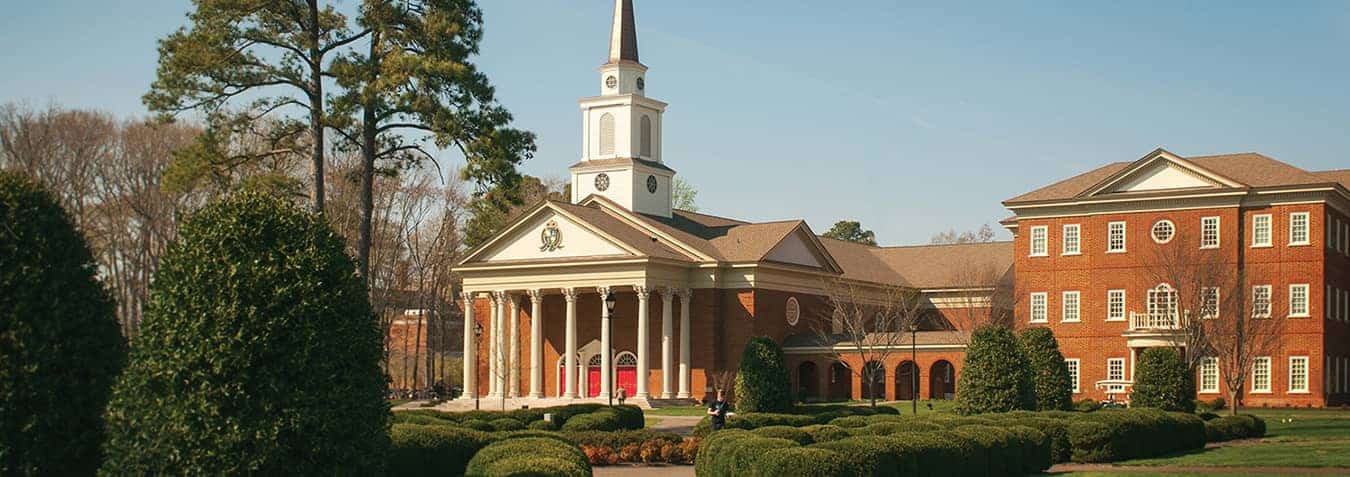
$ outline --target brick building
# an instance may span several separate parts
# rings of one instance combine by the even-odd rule
[[[622,389],[640,404],[663,399],[702,399],[721,370],[735,370],[747,339],[766,335],[784,344],[794,384],[803,399],[861,398],[864,387],[840,366],[833,350],[849,345],[846,335],[819,336],[825,322],[834,320],[826,287],[840,283],[860,289],[868,300],[892,288],[921,293],[925,313],[921,328],[903,345],[890,341],[896,354],[885,362],[880,392],[887,398],[920,396],[953,397],[966,335],[956,327],[964,315],[989,315],[998,283],[1009,283],[1010,242],[956,246],[876,247],[818,237],[803,220],[754,223],[674,209],[671,194],[675,172],[662,157],[664,103],[646,96],[646,67],[639,62],[632,0],[617,0],[608,61],[600,68],[599,96],[580,99],[584,148],[581,160],[570,168],[572,200],[542,202],[467,256],[454,270],[463,280],[462,304],[472,332],[464,334],[466,397],[515,398],[515,405],[608,398]],[[612,317],[603,302],[610,296],[615,302]],[[899,331],[876,330],[887,337]]]
[[[1185,345],[1181,332],[1194,318],[1228,324],[1236,314],[1277,322],[1277,341],[1254,358],[1243,401],[1248,405],[1325,406],[1345,403],[1350,393],[1350,171],[1307,171],[1259,154],[1183,157],[1158,149],[1133,162],[1113,163],[1003,202],[1015,215],[1003,222],[1014,234],[1018,326],[1048,326],[1055,331],[1076,383],[1075,399],[1105,397],[1130,386],[1138,353],[1149,347]],[[1221,359],[1201,353],[1196,379],[1199,398],[1228,397]],[[1195,301],[1187,301],[1179,283],[1203,267],[1175,268],[1176,257],[1188,257],[1183,261],[1217,266],[1222,272],[1191,288]]]

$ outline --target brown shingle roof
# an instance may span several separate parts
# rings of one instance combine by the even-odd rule
[[[984,243],[893,247],[877,249],[873,252],[882,262],[902,275],[910,285],[921,289],[966,288],[993,286],[1013,265],[1013,242],[990,242]]]
[[[1315,174],[1327,180],[1339,182],[1345,188],[1350,189],[1350,169],[1345,169],[1343,170],[1333,170],[1316,172]]]
[[[1243,187],[1262,188],[1322,184],[1339,180],[1340,175],[1335,170],[1324,173],[1311,172],[1258,153],[1230,154],[1186,157],[1182,159],[1232,182],[1240,183]],[[1003,203],[1009,205],[1020,203],[1065,200],[1076,198],[1140,161],[1113,163],[1009,199]],[[1151,154],[1145,159],[1151,159],[1155,156]]]
[[[821,242],[844,271],[844,278],[869,282],[882,283],[899,286],[911,286],[901,273],[884,262],[876,253],[880,248],[826,237],[820,237]]]

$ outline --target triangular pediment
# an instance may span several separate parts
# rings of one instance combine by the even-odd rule
[[[546,204],[505,230],[498,236],[470,255],[462,264],[533,261],[598,257],[631,256],[639,255],[635,250],[610,236],[598,228],[559,208]]]
[[[1214,189],[1241,187],[1240,183],[1204,169],[1181,157],[1160,149],[1132,164],[1087,191],[1083,196],[1091,196],[1122,193],[1138,193],[1173,190]]]
[[[834,273],[839,273],[843,271],[824,246],[806,224],[802,222],[785,236],[763,256],[762,261],[797,265],[819,269]]]

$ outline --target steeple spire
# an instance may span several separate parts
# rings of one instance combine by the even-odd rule
[[[627,63],[640,63],[639,59],[637,37],[634,15],[633,0],[616,0],[612,29],[608,64]]]

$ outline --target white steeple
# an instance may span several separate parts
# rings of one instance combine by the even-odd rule
[[[672,190],[674,171],[663,165],[661,151],[663,114],[668,104],[646,97],[646,75],[648,68],[639,62],[636,25],[632,0],[615,0],[614,16],[610,36],[608,61],[600,67],[601,96],[584,98],[579,101],[583,116],[583,148],[581,161],[571,167],[573,203],[593,194],[601,195],[633,211],[665,217],[671,216]]]

